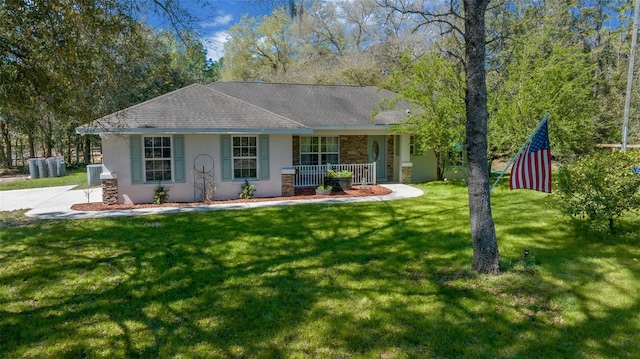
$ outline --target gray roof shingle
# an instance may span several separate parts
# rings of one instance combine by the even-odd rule
[[[383,128],[397,122],[405,116],[404,111],[383,111],[372,122],[371,115],[383,98],[392,98],[394,93],[372,87],[235,82],[217,82],[206,86],[194,84],[160,96],[109,115],[77,129],[78,133],[126,132],[131,133],[145,132],[200,133],[256,132],[309,133],[315,128],[359,128],[382,125]]]
[[[309,127],[353,127],[372,126],[380,122],[371,120],[371,116],[375,109],[380,110],[380,100],[393,98],[395,94],[389,91],[370,86],[326,85],[270,83],[228,82],[216,82],[207,86],[237,98],[288,118],[293,119]],[[381,124],[386,125],[398,122],[406,116],[403,109],[392,111],[383,111],[378,116],[384,119]]]

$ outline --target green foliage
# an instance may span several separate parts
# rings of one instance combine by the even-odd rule
[[[332,169],[328,169],[326,172],[326,177],[329,178],[350,178],[354,175],[351,171],[345,170],[340,171],[336,171]]]
[[[421,20],[413,18],[390,16],[387,10],[375,0],[360,0],[356,2],[344,1],[304,1],[303,10],[294,16],[283,8],[276,8],[270,15],[257,18],[245,16],[229,30],[230,39],[225,45],[225,66],[222,72],[223,80],[265,81],[269,82],[379,85],[390,70],[395,69],[402,54],[410,52],[423,54],[432,34],[417,23]]]
[[[333,188],[333,186],[329,185],[320,185],[315,189],[323,191],[324,190],[331,191]]]
[[[249,199],[253,198],[254,192],[256,191],[255,186],[249,183],[248,179],[245,179],[245,183],[243,184],[241,188],[241,192],[239,194],[239,198],[244,199]]]
[[[609,223],[609,229],[612,233],[614,226],[614,219],[618,218],[627,212],[640,209],[640,176],[634,172],[634,167],[640,166],[640,153],[636,151],[599,152],[579,159],[562,167],[556,174],[556,195],[561,208],[565,214],[589,219],[595,223],[606,219]]]
[[[550,113],[549,130],[550,140],[553,145],[554,157],[559,158],[570,158],[591,152],[595,144],[593,111],[595,103],[593,97],[593,92],[596,82],[594,75],[595,68],[590,55],[582,50],[582,45],[563,42],[552,42],[548,33],[534,31],[523,36],[521,43],[514,44],[511,60],[502,72],[492,74],[489,86],[497,90],[489,92],[490,130],[488,134],[491,158],[514,154],[546,112]],[[499,74],[504,77],[496,78]]]
[[[160,182],[156,187],[154,191],[154,196],[153,203],[156,204],[161,204],[165,203],[168,198],[168,192],[169,190]]]
[[[232,41],[225,44],[225,60],[227,65],[223,70],[223,80],[258,80],[265,81],[282,76],[288,69],[289,64],[293,61],[293,57],[300,48],[296,48],[291,26],[291,19],[284,9],[277,9],[270,15],[266,15],[258,19],[244,15],[240,21],[229,29],[229,34]]]
[[[220,75],[213,64],[206,61],[206,50],[197,37],[187,31],[175,32],[159,31],[143,24],[134,17],[125,2],[116,2],[109,0],[87,1],[6,1],[0,2],[0,113],[3,131],[3,146],[7,147],[18,138],[29,144],[29,156],[51,156],[54,151],[71,157],[74,150],[83,146],[84,139],[75,134],[75,128],[99,117],[195,82],[212,82]],[[179,3],[162,1],[146,4],[162,8],[162,12],[178,11]],[[173,21],[188,16],[186,12],[174,13]],[[128,4],[137,6],[147,0],[136,0]],[[35,153],[37,148],[42,148],[44,153]]]
[[[402,69],[393,73],[386,87],[400,95],[390,103],[383,104],[384,107],[395,105],[400,101],[404,101],[410,104],[414,108],[404,122],[393,129],[398,132],[414,134],[417,139],[416,143],[420,145],[420,152],[431,150],[435,153],[437,164],[437,177],[439,181],[443,179],[449,153],[463,142],[465,127],[464,80],[462,69],[449,59],[433,55],[422,57],[415,61],[408,56],[404,56]]]

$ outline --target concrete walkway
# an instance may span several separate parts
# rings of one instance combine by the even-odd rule
[[[392,190],[391,194],[380,196],[354,197],[332,197],[313,199],[255,202],[210,204],[206,205],[173,207],[162,207],[138,209],[95,211],[79,211],[71,210],[72,204],[91,202],[102,202],[102,192],[100,188],[96,188],[85,190],[72,190],[73,186],[67,186],[7,191],[0,191],[0,211],[9,211],[21,209],[31,209],[25,214],[30,217],[45,219],[68,219],[105,218],[123,216],[210,211],[219,210],[238,209],[293,205],[309,203],[333,203],[379,201],[384,201],[422,196],[423,191],[411,186],[400,184],[384,184],[383,186]]]

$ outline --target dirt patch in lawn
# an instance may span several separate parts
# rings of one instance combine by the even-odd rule
[[[150,203],[142,204],[119,204],[109,205],[101,203],[89,203],[73,204],[72,210],[85,211],[120,210],[129,209],[164,207],[199,206],[217,204],[240,203],[256,202],[275,201],[286,201],[307,199],[352,197],[375,196],[390,194],[392,191],[388,188],[376,185],[372,185],[367,187],[361,186],[354,186],[351,190],[347,190],[338,192],[333,192],[329,195],[315,195],[315,188],[306,188],[296,189],[294,196],[284,197],[260,197],[249,199],[218,200],[210,202],[170,202],[158,205]]]
[[[6,183],[13,182],[21,180],[26,180],[28,179],[28,175],[19,173],[16,171],[11,171],[7,170],[4,172],[0,172],[0,183]]]

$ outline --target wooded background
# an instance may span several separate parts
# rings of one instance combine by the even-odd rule
[[[246,16],[230,29],[223,59],[209,60],[193,25],[197,15],[184,10],[178,2],[155,0],[74,0],[32,1],[8,0],[0,2],[0,165],[11,169],[29,157],[63,155],[68,163],[91,163],[91,149],[100,150],[98,137],[75,135],[75,128],[100,117],[195,82],[206,84],[218,80],[370,85],[388,88],[426,111],[414,113],[402,129],[419,136],[421,145],[444,155],[464,143],[465,105],[464,40],[460,30],[464,24],[461,1],[448,1],[440,8],[433,8],[429,2],[394,0],[324,1],[303,0],[269,1],[275,10],[270,15],[259,17]],[[562,161],[592,152],[598,143],[620,143],[625,90],[630,51],[632,3],[625,1],[494,1],[487,10],[487,70],[490,160],[508,157],[516,151],[546,111],[550,113],[550,134],[554,158]],[[637,111],[639,92],[633,87],[629,143],[639,143],[640,127]],[[169,28],[157,29],[140,20],[140,9],[154,9],[168,20]],[[267,1],[256,1],[256,6],[264,6]]]

